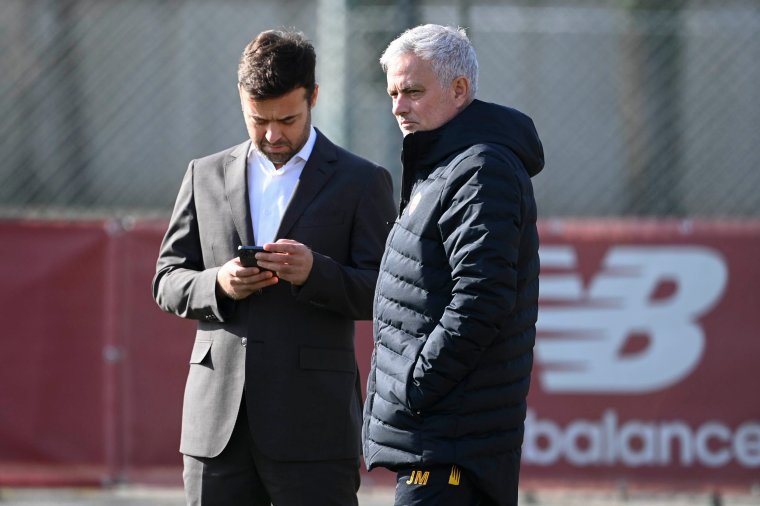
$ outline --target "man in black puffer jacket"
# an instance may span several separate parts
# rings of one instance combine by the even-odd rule
[[[535,203],[531,180],[543,167],[543,149],[531,119],[516,110],[475,100],[478,68],[474,49],[463,31],[437,25],[425,25],[406,31],[389,45],[380,60],[386,75],[394,112],[404,136],[402,158],[403,168],[400,214],[388,238],[375,292],[374,315],[374,347],[364,419],[364,455],[368,469],[382,465],[397,472],[396,505],[417,504],[517,504],[517,488],[537,315],[539,263]]]

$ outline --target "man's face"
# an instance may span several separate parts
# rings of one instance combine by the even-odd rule
[[[246,126],[250,137],[256,149],[274,164],[276,168],[280,168],[301,149],[308,139],[311,125],[311,108],[316,104],[317,87],[307,101],[305,88],[299,87],[279,97],[265,100],[255,100],[243,89],[239,88],[240,98]]]
[[[433,130],[445,124],[459,112],[458,94],[454,83],[450,86],[442,86],[435,74],[430,63],[412,54],[404,54],[389,65],[387,69],[387,91],[392,100],[392,111],[398,122],[404,136],[412,132]]]

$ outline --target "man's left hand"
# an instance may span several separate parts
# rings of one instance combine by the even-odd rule
[[[310,249],[305,245],[296,241],[288,239],[279,239],[277,242],[264,244],[265,253],[256,253],[257,262],[260,267],[274,271],[279,278],[287,281],[296,286],[300,286],[304,284],[309,277],[313,264],[313,255]]]

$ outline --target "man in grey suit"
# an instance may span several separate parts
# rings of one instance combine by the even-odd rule
[[[371,318],[373,292],[386,236],[395,215],[390,174],[384,169],[337,146],[311,126],[311,110],[317,99],[314,47],[298,32],[266,31],[254,38],[243,51],[238,69],[239,95],[250,140],[221,152],[189,163],[160,252],[153,284],[153,296],[162,310],[199,321],[185,391],[180,450],[184,457],[184,480],[188,505],[343,505],[358,504],[361,396],[354,350],[354,320]],[[237,247],[256,244],[266,249],[256,254],[258,267],[242,266]]]

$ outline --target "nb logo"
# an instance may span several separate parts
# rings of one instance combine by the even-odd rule
[[[607,252],[596,273],[580,272],[575,250],[568,246],[543,246],[540,252],[542,268],[539,318],[537,326],[536,358],[541,367],[540,378],[544,390],[550,393],[582,392],[587,393],[645,393],[665,388],[680,381],[696,368],[705,350],[705,333],[700,321],[720,300],[726,286],[728,274],[726,264],[718,252],[702,246],[616,246]]]
[[[452,466],[448,482],[448,484],[452,485],[457,486],[460,484],[461,474],[461,470],[455,465],[453,466]]]
[[[410,477],[406,482],[406,484],[411,485],[426,485],[428,481],[430,475],[429,471],[418,471],[412,470]]]

